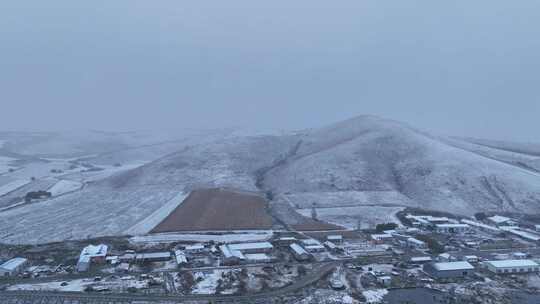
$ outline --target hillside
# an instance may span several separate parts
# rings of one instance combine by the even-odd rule
[[[169,213],[160,210],[172,210],[176,205],[170,202],[176,197],[187,195],[191,190],[222,187],[259,192],[271,199],[270,209],[281,224],[291,228],[307,227],[311,230],[333,226],[304,217],[314,205],[322,221],[352,228],[358,220],[371,227],[378,221],[393,220],[395,212],[409,206],[467,215],[480,211],[503,211],[540,213],[540,160],[534,153],[534,145],[514,149],[511,143],[491,143],[437,136],[420,131],[402,123],[371,116],[361,116],[322,128],[301,131],[284,135],[223,137],[212,140],[199,139],[192,145],[181,146],[180,150],[133,169],[128,168],[92,181],[81,190],[37,204],[22,207],[0,213],[0,241],[11,242],[41,242],[60,239],[125,233],[142,222],[156,223]],[[123,153],[114,153],[114,161],[120,161]],[[106,160],[112,154],[108,153],[94,159]],[[142,233],[149,231],[152,227],[143,226]]]

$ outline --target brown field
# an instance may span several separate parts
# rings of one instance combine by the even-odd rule
[[[267,203],[262,197],[252,194],[240,193],[222,189],[206,189],[192,191],[188,197],[167,217],[151,231],[152,233],[186,231],[203,231],[214,230],[218,231],[233,230],[244,230],[271,229],[272,225],[272,219],[266,210]]]

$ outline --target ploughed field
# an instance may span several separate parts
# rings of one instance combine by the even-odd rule
[[[202,231],[215,230],[219,231],[228,230],[258,230],[271,229],[272,225],[272,219],[266,210],[266,201],[258,195],[242,193],[223,189],[206,189],[192,191],[188,197],[170,214],[150,232],[154,233],[188,231]]]

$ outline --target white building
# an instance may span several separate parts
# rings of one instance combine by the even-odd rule
[[[415,238],[414,238],[411,237],[406,240],[407,247],[412,248],[420,249],[424,249],[427,248],[427,244],[424,242]]]
[[[83,248],[80,255],[76,268],[78,272],[83,272],[88,270],[92,262],[99,263],[105,263],[108,250],[108,246],[103,244],[99,245],[89,245]]]
[[[268,253],[272,251],[273,247],[272,243],[266,242],[255,242],[251,243],[247,243],[231,244],[227,245],[231,250],[235,251],[240,251],[245,254],[250,253]]]
[[[291,250],[296,259],[301,260],[308,260],[311,256],[303,247],[296,243],[294,243],[289,246],[289,247]]]
[[[466,261],[470,263],[477,263],[479,260],[478,256],[474,255],[467,255],[463,257],[463,261]]]
[[[204,252],[206,248],[203,244],[193,244],[195,245],[190,245],[185,247],[185,253],[188,254],[196,254]]]
[[[469,225],[465,224],[445,223],[447,224],[439,224],[435,225],[435,231],[439,233],[455,233],[459,234],[467,232],[470,228]]]
[[[28,260],[24,258],[18,257],[17,257],[7,261],[0,265],[0,276],[11,276],[16,274],[19,273],[28,262]]]
[[[515,224],[515,222],[511,219],[507,217],[496,215],[495,216],[489,217],[486,219],[490,222],[498,226],[502,225],[506,225],[511,226]]]
[[[173,253],[175,253],[175,258],[178,265],[184,265],[188,263],[187,257],[186,256],[183,250],[177,250]]]
[[[525,273],[538,272],[540,267],[537,263],[531,260],[523,259],[516,260],[501,260],[487,261],[483,263],[487,268],[490,271],[497,274],[514,274]]]
[[[412,257],[410,258],[410,262],[413,264],[421,264],[425,263],[432,262],[432,258],[429,256],[422,256],[418,257]]]
[[[327,237],[327,241],[329,241],[335,244],[341,244],[343,240],[343,239],[342,235],[328,235]]]
[[[254,263],[267,263],[272,261],[272,258],[266,254],[264,253],[253,253],[251,254],[246,254],[244,255],[246,259],[247,260]]]

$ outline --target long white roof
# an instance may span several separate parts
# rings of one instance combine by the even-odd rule
[[[301,255],[305,254],[307,255],[308,253],[304,248],[299,245],[295,243],[294,243],[290,245],[290,247],[296,254]]]
[[[27,259],[19,257],[18,257],[11,259],[0,265],[0,268],[9,271],[13,271],[23,264],[27,261]]]
[[[255,243],[247,243],[233,244],[229,244],[228,246],[232,251],[236,250],[241,251],[245,250],[262,249],[272,249],[273,245],[268,242],[257,242]]]
[[[531,260],[523,259],[518,259],[516,260],[498,260],[488,261],[484,262],[487,263],[497,268],[502,268],[521,267],[537,267],[540,265],[535,262]]]
[[[434,268],[437,270],[441,271],[462,270],[472,270],[475,268],[471,264],[465,261],[458,261],[454,262],[449,262],[437,263],[433,264]]]

